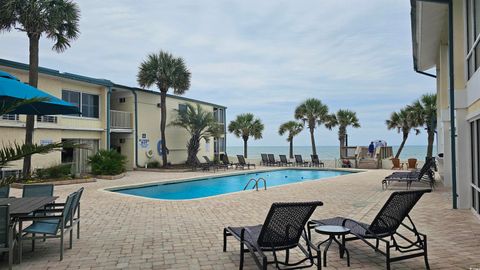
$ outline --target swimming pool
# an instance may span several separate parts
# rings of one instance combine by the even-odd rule
[[[353,173],[345,171],[323,170],[295,169],[283,169],[281,170],[267,171],[214,177],[190,180],[181,182],[157,183],[140,186],[122,187],[109,189],[109,191],[125,194],[150,198],[168,200],[184,200],[201,198],[241,191],[242,191],[250,179],[264,178],[267,184],[267,188],[269,187],[333,177]],[[254,188],[254,183],[250,183],[248,190]],[[263,189],[263,183],[259,181],[259,189]]]

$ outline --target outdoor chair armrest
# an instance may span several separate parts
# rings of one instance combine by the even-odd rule
[[[47,216],[29,216],[19,217],[18,220],[23,222],[24,221],[33,221],[42,220],[55,219],[59,219],[63,217],[63,215],[51,215]]]
[[[347,218],[344,218],[343,223],[342,221],[342,226],[345,226],[347,222],[351,222],[357,225],[358,226],[362,227],[364,229],[370,234],[374,237],[378,239],[382,239],[383,238],[379,236],[373,232],[367,227],[355,220]]]

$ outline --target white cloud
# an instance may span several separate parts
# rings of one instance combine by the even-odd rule
[[[348,108],[358,112],[362,125],[361,129],[351,131],[351,143],[361,143],[376,138],[390,138],[396,144],[400,138],[395,133],[386,130],[383,123],[392,110],[396,110],[425,92],[434,90],[435,85],[433,80],[416,75],[412,70],[409,1],[386,0],[312,1],[228,1],[224,0],[188,1],[176,1],[78,0],[82,12],[80,36],[65,53],[59,54],[51,51],[51,41],[41,40],[40,62],[43,66],[89,76],[107,78],[122,84],[136,85],[136,75],[139,64],[147,54],[163,49],[183,57],[192,71],[192,86],[187,96],[228,106],[228,118],[233,119],[236,114],[248,111],[254,113],[264,120],[267,129],[263,141],[255,143],[282,145],[286,142],[275,133],[280,122],[291,120],[294,107],[307,97],[317,97],[329,105],[332,111],[341,108]],[[25,34],[13,32],[0,34],[1,57],[24,62],[28,60],[28,44]],[[321,144],[337,144],[337,132],[320,129]],[[297,141],[297,145],[309,145],[307,134],[302,134]],[[413,144],[424,144],[424,137],[420,136],[411,139]],[[240,141],[230,138],[229,143],[239,145]]]

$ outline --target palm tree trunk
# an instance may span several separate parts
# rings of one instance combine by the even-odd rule
[[[318,154],[316,152],[315,140],[314,135],[314,129],[312,128],[310,128],[311,146],[312,144],[312,154],[314,155]]]
[[[432,157],[433,153],[433,148],[434,140],[435,134],[434,136],[434,131],[428,130],[428,140],[427,153],[427,157],[430,158]]]
[[[403,139],[401,145],[400,145],[398,150],[395,156],[395,158],[399,158],[400,155],[402,150],[403,150],[405,144],[408,137],[408,132],[407,134],[403,134]]]
[[[39,55],[39,40],[40,36],[37,34],[28,34],[29,38],[29,85],[36,87],[38,86],[38,77]],[[25,144],[28,145],[33,145],[33,138],[35,119],[35,115],[27,115],[26,121]],[[24,157],[23,163],[22,174],[24,178],[28,177],[31,173],[31,155]]]
[[[165,133],[166,125],[167,114],[166,109],[166,95],[167,91],[161,90],[160,94],[161,100],[161,121],[160,126],[162,145],[161,143],[162,153],[162,165],[163,167],[167,167],[167,156],[166,137]]]
[[[244,156],[245,158],[249,157],[247,155],[247,146],[248,136],[247,138],[243,138],[244,142]]]
[[[343,157],[342,152],[345,146],[345,135],[341,134],[342,135],[339,135],[340,152],[340,158],[342,158]]]
[[[190,140],[187,144],[188,155],[187,159],[187,163],[188,165],[192,165],[195,164],[196,160],[196,157],[199,151],[200,147],[200,139],[196,136],[192,136],[192,137]]]
[[[293,159],[294,155],[293,154],[293,139],[292,137],[289,141],[289,153],[290,159]]]

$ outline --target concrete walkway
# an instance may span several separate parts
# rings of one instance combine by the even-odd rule
[[[370,222],[393,190],[382,191],[380,181],[391,171],[377,170],[341,176],[330,179],[293,184],[271,188],[266,191],[248,191],[222,196],[189,201],[162,201],[121,195],[103,191],[107,187],[190,177],[211,175],[212,173],[193,172],[183,173],[129,172],[126,178],[118,180],[100,180],[95,183],[55,187],[55,193],[62,202],[69,193],[84,185],[85,191],[82,200],[82,217],[81,238],[74,240],[73,250],[65,250],[64,260],[59,262],[59,239],[50,239],[45,242],[37,242],[35,252],[31,252],[30,243],[24,241],[24,262],[13,267],[19,269],[237,269],[239,260],[239,243],[231,240],[228,253],[222,252],[222,230],[224,226],[262,224],[271,204],[280,201],[299,201],[322,200],[324,205],[316,210],[312,218],[325,218],[341,215]],[[412,216],[419,230],[428,235],[430,265],[432,269],[459,269],[480,268],[480,223],[470,210],[452,210],[449,190],[440,187],[436,191],[423,197],[413,211]],[[351,269],[381,269],[385,267],[384,258],[360,242],[347,244],[351,254]],[[329,252],[327,269],[346,269],[346,260],[339,260],[337,249],[332,247]],[[393,264],[391,269],[424,269],[424,262],[421,257]],[[246,254],[246,269],[255,269],[252,259]],[[20,196],[20,190],[12,190],[12,196]],[[0,265],[3,270],[6,266],[5,258]],[[405,186],[395,186],[399,190]]]

